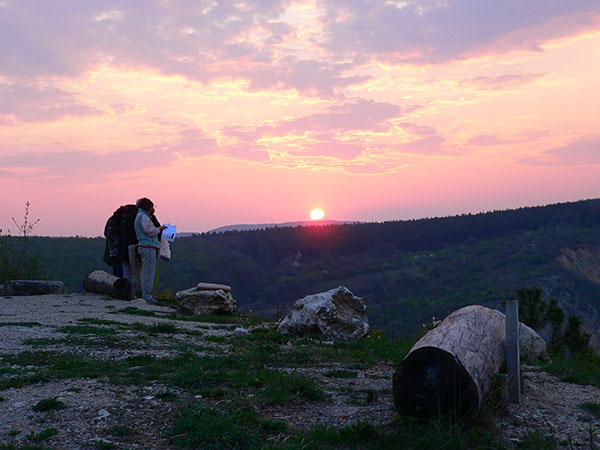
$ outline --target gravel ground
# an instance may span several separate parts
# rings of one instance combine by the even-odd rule
[[[43,443],[46,447],[60,449],[111,448],[162,449],[170,448],[164,435],[174,408],[174,403],[158,399],[166,387],[158,384],[135,386],[112,384],[100,379],[75,378],[34,384],[0,391],[0,443],[31,444],[34,434],[55,427],[57,434]],[[80,319],[92,318],[128,324],[140,323],[149,324],[168,322],[185,329],[195,331],[193,335],[154,336],[129,348],[102,348],[86,349],[99,359],[114,360],[142,353],[160,356],[171,354],[177,339],[200,346],[215,346],[214,342],[206,342],[206,336],[231,336],[233,327],[128,314],[118,311],[130,306],[160,314],[174,312],[170,308],[146,304],[141,300],[123,301],[96,294],[72,294],[23,297],[0,297],[0,357],[38,348],[24,342],[29,339],[57,338],[67,336],[57,331],[58,327],[81,324]],[[497,437],[506,443],[507,448],[515,447],[528,434],[537,429],[543,436],[552,436],[565,448],[590,448],[590,436],[595,435],[597,444],[600,440],[600,419],[581,408],[581,403],[600,402],[600,389],[561,382],[557,378],[526,365],[523,369],[523,393],[521,406],[510,406],[495,425]],[[344,426],[360,420],[367,420],[375,424],[389,424],[395,417],[391,396],[391,380],[395,367],[391,364],[382,363],[359,371],[357,378],[345,379],[329,378],[323,374],[330,369],[305,367],[295,370],[317,381],[330,396],[328,402],[295,406],[272,407],[263,413],[269,417],[286,421],[292,428],[306,428],[318,423],[339,426]],[[32,409],[38,400],[54,398],[64,403],[65,407],[56,411],[38,412]],[[205,401],[173,388],[181,401]],[[42,350],[71,350],[63,344],[44,346]],[[134,342],[138,337],[134,331],[126,330],[122,334]]]

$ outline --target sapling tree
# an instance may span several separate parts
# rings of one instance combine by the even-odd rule
[[[38,271],[38,256],[28,251],[28,239],[32,232],[35,226],[41,219],[31,221],[29,217],[30,213],[29,208],[31,203],[26,201],[23,221],[20,225],[13,216],[12,219],[19,231],[19,238],[11,236],[10,228],[7,230],[7,234],[3,236],[3,230],[0,228],[0,282],[15,279],[36,279]]]

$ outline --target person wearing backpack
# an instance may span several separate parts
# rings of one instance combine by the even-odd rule
[[[130,281],[132,285],[132,294],[135,296],[141,296],[141,284],[140,279],[141,269],[141,265],[136,251],[137,247],[137,240],[134,225],[137,212],[137,206],[133,204],[125,205],[125,212],[119,224],[120,231],[119,252],[119,256],[123,269],[123,277]]]
[[[105,226],[104,235],[106,238],[106,242],[104,260],[107,264],[113,268],[113,275],[119,277],[123,277],[123,270],[122,261],[119,254],[119,250],[121,234],[119,224],[124,215],[125,206],[120,206],[112,215],[108,220]]]

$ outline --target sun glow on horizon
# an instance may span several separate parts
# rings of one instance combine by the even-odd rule
[[[314,221],[321,220],[325,215],[325,214],[323,210],[319,208],[314,208],[316,209],[311,210],[310,215],[310,219]]]

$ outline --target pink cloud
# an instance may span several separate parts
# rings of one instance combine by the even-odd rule
[[[248,161],[261,162],[268,162],[270,159],[270,154],[265,146],[257,145],[242,145],[235,145],[227,146],[223,148],[223,154],[232,158],[244,160]]]
[[[434,127],[426,126],[422,126],[410,123],[401,123],[399,126],[404,130],[414,135],[419,136],[428,136],[438,134]]]
[[[11,84],[0,84],[0,117],[4,117],[4,122],[11,118],[24,122],[56,121],[68,116],[80,116],[101,115],[102,111],[79,102],[74,94],[57,88],[43,88],[35,86],[30,86]]]
[[[137,110],[137,106],[135,104],[127,103],[112,103],[109,105],[115,114],[124,114],[132,112],[134,112]]]
[[[555,159],[562,164],[600,164],[600,137],[586,137],[572,142],[564,146],[547,150],[544,154]]]
[[[467,144],[477,146],[498,146],[510,144],[516,141],[512,140],[496,137],[498,136],[490,135],[483,134],[475,136],[467,141]]]
[[[550,149],[543,152],[541,157],[534,157],[520,158],[519,162],[526,165],[548,165],[557,166],[580,165],[593,165],[600,164],[600,138],[596,136],[587,136],[571,142],[563,146]]]
[[[331,141],[315,143],[310,143],[303,145],[301,149],[288,152],[291,156],[326,156],[333,157],[344,160],[352,160],[361,155],[363,148],[361,144],[352,144],[331,140]]]
[[[571,2],[534,0],[524,2],[517,0],[498,2],[491,0],[440,2],[380,2],[375,4],[367,0],[334,0],[326,3],[328,12],[326,20],[328,41],[326,46],[333,53],[345,53],[358,56],[367,55],[393,62],[437,63],[445,62],[488,51],[491,47],[497,52],[507,51],[515,48],[538,51],[540,44],[554,38],[571,35],[599,26],[595,18],[600,11],[600,4],[593,0],[575,0]]]
[[[43,153],[22,153],[17,156],[0,156],[0,170],[11,168],[10,174],[15,177],[20,176],[52,179],[65,181],[70,183],[75,182],[98,180],[118,173],[138,171],[148,168],[168,165],[173,159],[173,155],[161,150],[151,150],[141,151],[137,150],[116,152],[105,154],[75,150],[63,151],[54,151],[50,150]]]
[[[333,132],[357,130],[380,131],[388,130],[389,126],[385,122],[391,119],[402,117],[418,108],[417,105],[403,108],[397,105],[370,100],[358,99],[358,100],[334,106],[328,112],[317,113],[286,121],[281,122],[275,126],[274,134],[279,135],[291,133],[303,133],[307,131],[321,131]]]
[[[389,173],[398,169],[398,165],[387,162],[360,162],[349,164],[339,166],[344,169],[344,171],[351,174],[366,175],[376,175],[385,173]]]
[[[507,74],[494,77],[484,76],[479,76],[469,79],[460,81],[462,85],[469,85],[482,90],[496,90],[511,89],[528,84],[544,76],[542,73],[529,73],[524,75],[514,74]]]
[[[191,157],[217,153],[220,149],[216,140],[206,135],[205,131],[195,128],[187,128],[179,132],[179,137],[176,142],[168,146],[168,152],[178,152]]]
[[[391,147],[394,150],[404,154],[427,155],[457,155],[458,153],[444,146],[445,138],[439,135],[434,135],[426,137],[407,143],[397,144]]]
[[[310,134],[310,140],[290,147],[287,152],[293,156],[315,157],[322,156],[346,160],[351,160],[361,155],[366,149],[366,142],[354,135],[355,132],[381,132],[389,130],[391,126],[389,120],[405,116],[420,106],[410,106],[402,107],[388,103],[357,99],[355,101],[333,106],[329,110],[289,120],[284,120],[271,126],[263,126],[255,128],[247,127],[242,128],[228,127],[223,130],[227,136],[237,138],[241,147],[253,148],[261,137],[270,136],[282,136]],[[408,124],[405,126],[418,133],[434,133],[431,129]],[[346,139],[339,139],[342,135]]]
[[[245,3],[229,2],[196,3],[179,0],[164,2],[113,2],[101,0],[79,4],[75,7],[67,0],[40,3],[29,0],[7,2],[0,16],[0,52],[3,56],[0,73],[11,79],[33,80],[45,76],[77,76],[109,61],[111,65],[128,68],[147,68],[169,75],[179,75],[202,82],[225,76],[249,80],[248,89],[254,91],[269,89],[295,89],[306,95],[339,98],[339,89],[368,80],[370,76],[351,74],[352,70],[366,61],[385,60],[400,63],[440,63],[490,51],[499,52],[514,48],[539,49],[539,45],[549,39],[576,34],[599,26],[600,4],[595,0],[531,0],[436,2],[373,2],[366,0],[341,1],[335,0],[322,4],[327,13],[321,22],[323,41],[309,43],[327,56],[308,56],[305,51],[280,50],[299,41],[300,31],[293,22],[283,23],[283,14],[290,3],[283,0],[259,0]],[[248,35],[261,37],[248,40]]]
[[[549,130],[525,130],[523,131],[517,131],[509,137],[499,136],[488,134],[480,134],[473,137],[467,141],[467,145],[486,147],[509,145],[512,145],[522,143],[530,143],[549,136],[551,134]]]

